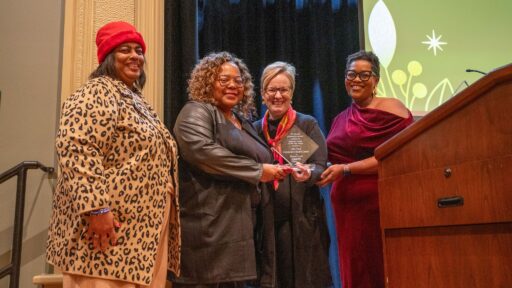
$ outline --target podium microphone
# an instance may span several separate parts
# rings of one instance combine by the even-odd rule
[[[486,75],[488,74],[484,72],[479,70],[473,69],[466,69],[465,72],[474,72],[479,73],[485,75]]]
[[[452,95],[452,96],[458,93],[458,91],[463,85],[464,83],[466,87],[469,87],[469,83],[465,80],[463,80],[457,87],[454,91]]]

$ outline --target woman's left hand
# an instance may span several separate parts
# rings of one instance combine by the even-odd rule
[[[294,179],[298,182],[304,182],[311,178],[311,172],[309,168],[301,163],[297,162],[294,167],[297,169],[293,169],[292,175]]]
[[[115,220],[113,213],[109,211],[108,213],[97,215],[92,215],[88,217],[89,223],[89,228],[88,235],[92,240],[94,249],[106,250],[110,246],[115,246],[117,242],[117,235],[114,228],[120,228],[120,223]]]

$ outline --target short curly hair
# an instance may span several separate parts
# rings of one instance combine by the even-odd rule
[[[368,62],[371,64],[371,68],[373,73],[377,78],[380,77],[380,64],[379,59],[377,55],[370,51],[361,50],[357,52],[352,54],[347,57],[346,66],[346,71],[350,70],[350,65],[354,62],[358,60],[363,60]]]
[[[255,98],[254,87],[251,75],[248,68],[241,59],[228,52],[220,52],[216,53],[211,53],[202,58],[198,64],[194,68],[188,81],[188,91],[190,100],[216,105],[217,103],[213,95],[213,91],[214,83],[217,79],[220,72],[220,69],[223,64],[229,62],[237,66],[240,71],[243,80],[244,92],[242,99],[235,108],[235,112],[243,114],[246,118],[250,118],[255,113],[254,96]]]

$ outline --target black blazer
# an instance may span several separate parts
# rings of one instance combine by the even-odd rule
[[[191,101],[186,104],[179,114],[174,128],[175,138],[177,142],[184,169],[180,169],[180,215],[182,231],[181,275],[175,282],[182,283],[201,284],[256,279],[255,250],[253,236],[253,221],[251,205],[251,197],[258,193],[259,180],[262,173],[262,163],[271,163],[272,159],[270,150],[258,135],[251,123],[242,118],[239,118],[245,131],[254,139],[250,144],[241,142],[241,132],[231,124],[217,108],[210,104]],[[247,149],[248,145],[258,149]]]

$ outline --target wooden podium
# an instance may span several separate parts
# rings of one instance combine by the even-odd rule
[[[512,64],[490,73],[376,149],[375,155],[379,162],[379,195],[385,266],[386,287],[418,288],[423,287],[512,287]]]

